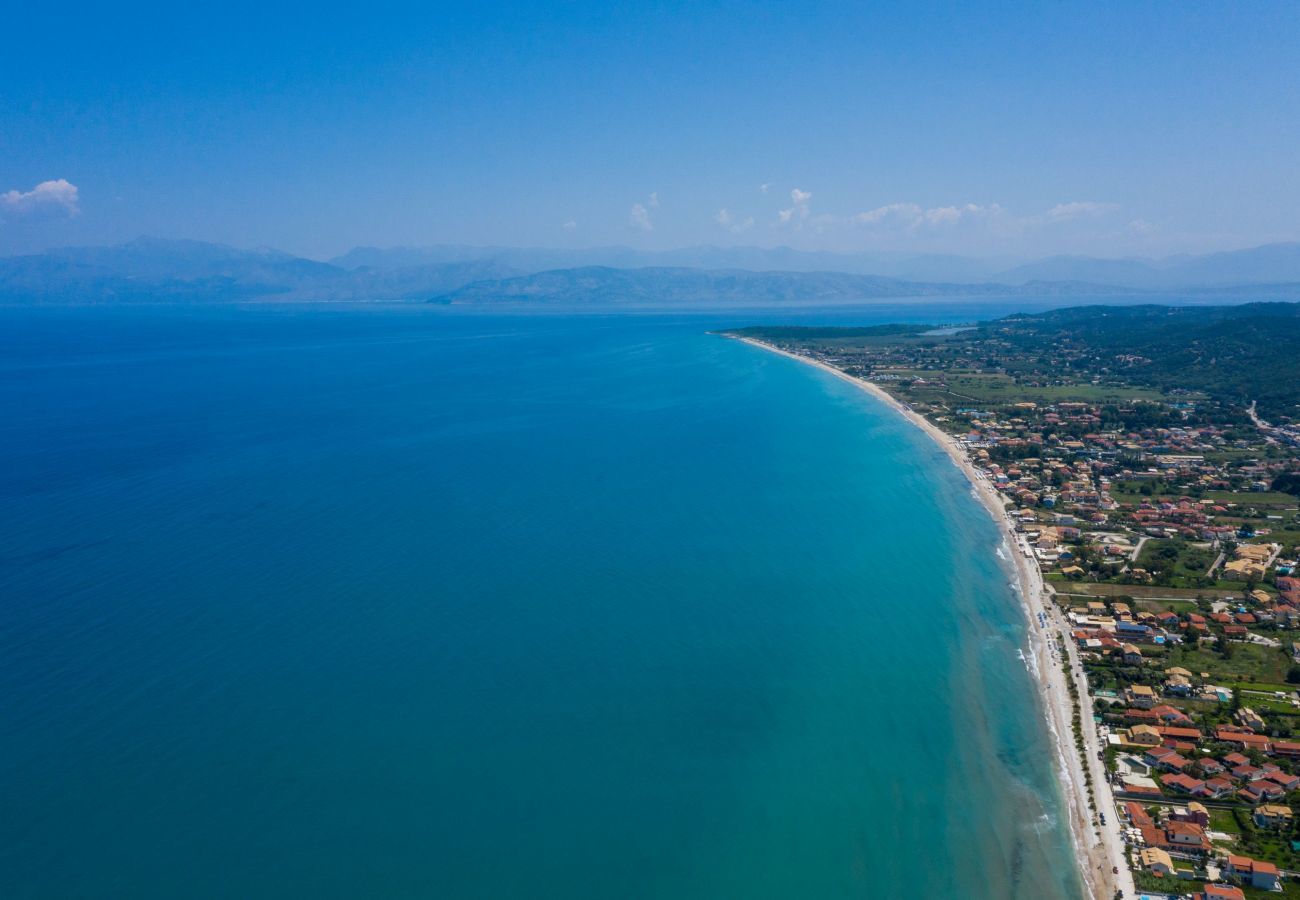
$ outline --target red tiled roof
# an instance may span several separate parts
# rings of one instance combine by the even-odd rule
[[[1154,827],[1154,822],[1149,814],[1141,805],[1133,801],[1129,801],[1125,803],[1125,811],[1131,823],[1135,826],[1147,826]]]
[[[1151,847],[1163,847],[1168,845],[1168,841],[1163,831],[1153,826],[1139,826],[1139,828],[1144,844]]]
[[[1265,735],[1259,735],[1247,730],[1240,730],[1222,726],[1216,729],[1215,735],[1218,740],[1263,748],[1269,744],[1269,738]]]
[[[1204,786],[1205,783],[1181,773],[1176,774],[1167,774],[1161,777],[1161,782],[1168,787],[1173,787],[1190,793]]]
[[[1208,900],[1245,900],[1244,892],[1239,887],[1216,884],[1206,884],[1204,892],[1200,895]]]

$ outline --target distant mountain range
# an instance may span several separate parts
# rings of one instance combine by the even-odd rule
[[[358,248],[324,263],[270,250],[246,250],[196,241],[141,238],[118,246],[67,248],[37,255],[0,258],[0,303],[78,303],[280,301],[433,302],[458,305],[540,304],[574,306],[691,307],[833,305],[880,298],[935,297],[1077,296],[1168,292],[1279,299],[1300,298],[1300,243],[1268,245],[1239,251],[1155,260],[1054,257],[1021,264],[938,255],[840,254],[757,247],[700,247],[658,252],[612,247],[577,250],[442,245],[424,248]]]
[[[518,304],[581,307],[688,307],[833,306],[885,298],[1047,296],[1121,293],[1125,291],[1101,286],[1036,282],[1015,286],[991,283],[922,282],[836,272],[802,272],[727,270],[674,267],[651,267],[627,269],[584,267],[546,271],[507,279],[472,283],[436,298],[432,302],[460,305]]]
[[[1114,260],[1065,256],[1051,257],[995,273],[991,279],[1013,284],[1036,280],[1069,280],[1150,290],[1207,289],[1255,284],[1292,283],[1300,281],[1300,243],[1278,243],[1246,249],[1195,256],[1184,255],[1155,260],[1129,259]]]

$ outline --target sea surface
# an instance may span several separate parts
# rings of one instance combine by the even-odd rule
[[[855,388],[810,367],[706,333],[716,326],[776,321],[777,315],[467,317],[428,308],[272,307],[0,310],[0,896],[8,898],[1035,898],[1080,897],[1043,717],[1021,651],[1025,620],[996,552],[1000,536],[957,470],[920,432]],[[972,312],[952,306],[828,312],[819,321],[965,321]]]

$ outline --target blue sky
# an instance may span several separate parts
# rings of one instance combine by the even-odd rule
[[[232,3],[206,10],[187,5],[14,4],[0,61],[0,254],[153,235],[196,238],[324,256],[358,245],[455,243],[563,246],[619,244],[648,248],[740,243],[845,251],[938,252],[1015,256],[1061,253],[1161,256],[1300,238],[1300,3],[813,4],[572,2],[543,4],[304,5],[295,11]]]

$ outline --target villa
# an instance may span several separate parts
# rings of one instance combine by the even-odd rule
[[[1224,874],[1246,886],[1264,890],[1274,890],[1279,884],[1279,872],[1276,865],[1242,856],[1228,855]]]
[[[1269,804],[1265,804],[1256,808],[1253,813],[1253,820],[1258,827],[1270,829],[1280,829],[1289,827],[1293,819],[1293,814],[1289,807]]]

